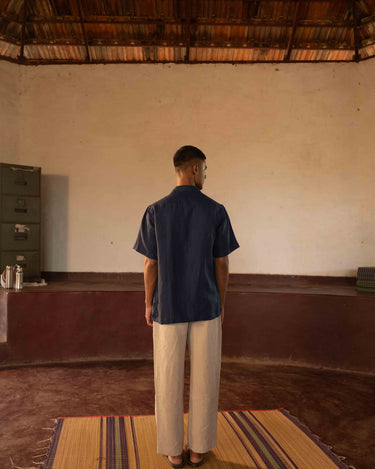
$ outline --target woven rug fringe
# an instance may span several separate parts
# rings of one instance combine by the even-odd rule
[[[33,458],[33,464],[42,469],[43,469],[47,460],[51,446],[51,445],[46,446],[48,447],[39,447],[35,450],[39,452],[47,449],[47,452],[38,455],[34,455]],[[53,427],[43,428],[44,430],[48,430],[52,432],[49,438],[44,440],[40,440],[37,444],[44,443],[48,440],[51,444],[57,426],[58,420],[59,419],[49,419],[53,422]],[[41,459],[41,461],[36,461],[36,459]]]
[[[47,442],[51,443],[57,425],[58,419],[50,419],[54,425],[55,426],[41,429],[46,430],[53,432],[49,438],[41,440],[36,443],[37,447],[33,450],[39,453],[32,456],[32,461],[30,462],[34,465],[25,467],[16,466],[13,461],[11,457],[10,458],[12,466],[11,465],[12,469],[43,469],[48,455],[48,450],[46,453],[38,454],[42,451],[49,449],[50,445],[46,446],[37,446],[43,443],[43,445]],[[41,461],[37,461],[37,459],[41,459]]]
[[[323,442],[319,436],[312,432],[310,428],[308,427],[288,410],[284,408],[283,407],[282,412],[288,414],[289,418],[293,421],[301,428],[305,430],[312,438],[314,440],[319,443],[320,446],[330,450],[331,454],[332,453],[338,458],[342,461],[347,460],[347,456],[339,455],[333,451],[333,447]],[[351,465],[347,466],[345,463],[345,467],[348,469],[357,469],[355,466]]]
[[[17,466],[15,465],[12,459],[12,457],[10,457],[10,460],[12,465],[12,469],[35,469],[37,467],[39,468],[40,466],[29,466],[25,467]]]

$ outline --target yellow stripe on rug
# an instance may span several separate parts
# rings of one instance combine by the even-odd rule
[[[218,444],[205,455],[204,469],[349,469],[343,462],[344,457],[337,455],[304,425],[285,409],[266,410],[218,411]],[[165,457],[156,453],[156,424],[154,415],[138,416],[137,415],[59,418],[54,433],[43,469],[167,469],[171,467]],[[184,413],[185,435],[187,432],[188,414]]]

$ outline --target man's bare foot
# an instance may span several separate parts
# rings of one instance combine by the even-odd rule
[[[196,463],[201,462],[205,453],[197,453],[190,449],[190,458],[191,462]]]
[[[178,456],[168,456],[169,461],[173,463],[174,464],[180,464],[182,461],[182,454]]]

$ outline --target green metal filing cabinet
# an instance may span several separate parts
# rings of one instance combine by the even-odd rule
[[[0,252],[1,272],[9,265],[19,264],[24,268],[24,281],[41,281],[40,262],[40,249],[41,191],[41,168],[37,167],[0,163]]]

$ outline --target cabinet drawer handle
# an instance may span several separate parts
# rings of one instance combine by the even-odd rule
[[[11,165],[10,169],[14,171],[21,171],[34,172],[38,171],[38,168],[22,168],[12,167]]]
[[[26,186],[28,184],[27,181],[19,180],[15,180],[15,184],[18,185]]]
[[[27,209],[17,208],[15,208],[15,212],[18,213],[27,213]]]

